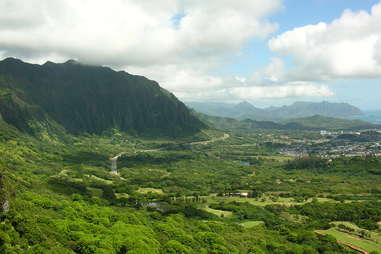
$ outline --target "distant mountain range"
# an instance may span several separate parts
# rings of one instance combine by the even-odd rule
[[[356,119],[361,120],[378,124],[381,124],[381,110],[375,110],[371,111],[364,111],[364,114],[360,116],[357,116],[349,117],[349,119]]]
[[[309,117],[285,120],[281,122],[267,121],[261,121],[249,119],[241,120],[231,118],[212,116],[200,113],[196,113],[198,117],[204,121],[207,124],[218,129],[226,130],[245,131],[252,131],[257,129],[266,130],[309,130],[313,131],[320,130],[355,130],[380,129],[381,125],[371,123],[359,120],[351,120],[315,115]]]
[[[186,104],[198,112],[214,116],[226,117],[238,119],[267,120],[276,121],[280,121],[288,119],[301,118],[317,115],[329,117],[346,118],[354,117],[363,115],[363,112],[358,108],[347,103],[333,103],[324,101],[319,103],[311,102],[296,102],[292,105],[279,107],[271,107],[262,109],[258,108],[247,102],[242,102],[238,104],[212,103],[206,103],[190,102]]]
[[[171,93],[160,87],[158,83],[141,76],[132,75],[122,71],[117,72],[106,67],[84,65],[72,60],[59,64],[48,62],[42,65],[29,64],[13,58],[8,58],[0,62],[0,120],[22,131],[30,133],[38,132],[43,133],[49,133],[68,132],[73,134],[90,133],[99,134],[114,128],[131,133],[142,134],[169,135],[173,136],[196,132],[205,126],[200,120],[190,113],[189,109]]]

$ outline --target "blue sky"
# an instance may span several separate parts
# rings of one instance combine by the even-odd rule
[[[298,101],[326,101],[347,102],[366,110],[380,109],[381,91],[381,0],[177,0],[138,1],[134,0],[65,0],[1,0],[0,5],[0,59],[7,57],[16,57],[28,62],[41,64],[46,61],[61,62],[73,59],[86,64],[102,65],[144,76],[152,79],[184,101],[195,101],[235,103],[245,100],[257,106],[264,106],[288,104]]]
[[[364,10],[369,11],[374,4],[378,3],[378,1],[372,0],[311,0],[307,1],[299,0],[287,0],[285,3],[286,8],[278,14],[271,18],[280,24],[279,34],[284,31],[292,29],[293,27],[324,22],[329,23],[340,16],[345,9],[350,9],[355,11]],[[364,79],[342,80],[330,83],[331,86],[336,95],[328,100],[343,102],[348,102],[360,107],[365,110],[381,110],[381,79]]]
[[[271,15],[268,19],[279,24],[279,29],[271,36],[275,36],[301,26],[316,24],[320,22],[330,23],[334,20],[339,18],[346,9],[350,9],[353,11],[370,11],[371,7],[379,2],[375,0],[285,0],[283,3],[283,8]],[[381,110],[381,78],[369,78],[355,79],[340,79],[326,83],[336,95],[329,97],[305,98],[305,100],[312,101],[319,101],[324,100],[336,102],[347,102],[357,106],[365,110]],[[251,74],[255,69],[259,69],[267,65],[274,54],[268,47],[268,40],[263,40],[253,39],[246,45],[241,56],[228,58],[229,64],[227,64],[217,71],[220,75],[233,75],[246,76]],[[289,104],[298,100],[304,100],[304,98],[284,98],[286,99],[250,101],[254,104],[261,106],[278,105]],[[292,67],[292,57],[285,57],[279,56],[286,64],[286,68]]]

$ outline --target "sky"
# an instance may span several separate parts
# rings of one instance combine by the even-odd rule
[[[259,107],[288,104],[298,101],[318,101],[347,102],[366,110],[381,109],[381,0],[265,0],[148,0],[0,0],[0,58],[15,57],[27,62],[42,64],[47,61],[62,62],[73,59],[85,64],[109,66],[117,70],[124,70],[132,74],[142,75],[159,82],[161,86],[172,92],[183,101],[220,102],[235,103],[245,100]]]

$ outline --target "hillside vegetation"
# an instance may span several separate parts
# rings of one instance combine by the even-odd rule
[[[219,148],[210,144],[187,148],[141,153],[134,152],[134,147],[148,150],[156,140],[137,139],[117,132],[110,136],[89,136],[71,137],[72,141],[65,143],[54,141],[43,141],[24,133],[1,121],[0,164],[1,185],[0,190],[2,208],[0,212],[0,253],[77,253],[84,254],[101,253],[156,254],[179,253],[189,254],[292,253],[354,253],[348,249],[339,245],[333,237],[314,234],[312,229],[328,229],[327,222],[316,215],[323,205],[318,203],[311,207],[307,206],[300,211],[286,206],[266,206],[273,204],[266,199],[280,199],[278,197],[260,193],[280,189],[295,190],[302,200],[340,182],[342,178],[334,179],[327,185],[314,184],[309,186],[304,180],[296,186],[283,178],[309,179],[313,175],[289,172],[277,169],[281,163],[257,159],[256,176],[252,175],[254,167],[240,165],[234,160],[218,158]],[[252,197],[236,202],[237,198],[226,197],[225,202],[215,203],[212,193],[230,192],[249,187]],[[373,217],[368,219],[363,217],[343,217],[370,227],[381,217],[381,210],[378,203],[372,207]],[[109,173],[110,156],[124,150],[128,153],[120,159],[120,176]],[[305,213],[317,219],[304,224],[284,218],[282,213]],[[374,181],[364,179],[359,186],[377,186]],[[280,185],[274,184],[274,175],[285,182]],[[262,203],[253,196],[266,198]],[[305,204],[297,200],[288,204]],[[254,151],[266,153],[265,149]],[[6,202],[9,208],[3,209]],[[142,190],[161,190],[154,192]]]
[[[28,64],[16,59],[10,58],[0,61],[0,113],[4,121],[23,131],[30,133],[35,132],[37,127],[43,127],[49,131],[64,129],[72,134],[89,133],[99,134],[113,128],[132,133],[156,135],[167,135],[176,136],[195,133],[205,126],[198,119],[191,115],[186,106],[172,94],[160,87],[158,83],[141,76],[132,75],[125,72],[118,72],[106,67],[83,65],[74,61],[58,64],[48,62],[43,65]]]

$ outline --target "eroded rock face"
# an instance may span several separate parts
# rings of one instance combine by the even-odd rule
[[[7,193],[5,187],[5,176],[2,174],[0,174],[0,210],[1,208],[0,212],[7,213],[9,210],[10,206]]]
[[[10,207],[9,204],[9,200],[7,199],[6,198],[2,205],[2,210],[5,214],[6,213],[8,212]]]

